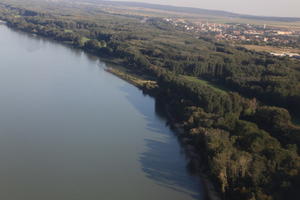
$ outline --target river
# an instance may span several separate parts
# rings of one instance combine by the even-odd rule
[[[9,29],[4,25],[0,25],[0,199],[11,200],[144,200],[186,200],[203,199],[202,185],[197,178],[189,174],[186,168],[187,163],[175,135],[166,124],[166,120],[157,114],[154,99],[145,95],[135,87],[105,71],[106,64],[94,57],[52,41]]]

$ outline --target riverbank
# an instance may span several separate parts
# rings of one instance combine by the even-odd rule
[[[200,177],[205,191],[205,198],[208,200],[221,200],[220,194],[217,191],[213,183],[210,179],[210,178],[207,174],[207,169],[204,165],[203,160],[199,154],[194,146],[190,145],[190,138],[185,136],[185,131],[182,124],[177,123],[176,121],[171,114],[169,106],[165,106],[167,117],[169,124],[172,129],[177,135],[182,147],[183,148],[188,159],[188,166],[196,175]]]
[[[158,86],[156,81],[146,80],[136,76],[132,74],[130,74],[115,68],[110,67],[106,69],[106,71],[113,74],[139,88],[144,90],[145,88],[147,91],[156,89]]]
[[[169,124],[173,131],[176,133],[180,143],[188,159],[188,166],[196,175],[200,177],[204,187],[205,191],[205,196],[207,200],[221,200],[220,194],[216,189],[213,183],[210,178],[207,174],[207,167],[204,165],[202,157],[193,145],[190,145],[190,138],[186,136],[186,133],[182,124],[178,123],[174,118],[171,113],[171,108],[166,105],[163,105],[165,109],[165,113],[166,113]]]
[[[167,105],[163,105],[166,116],[170,127],[176,134],[188,160],[188,166],[194,170],[192,170],[196,175],[196,176],[200,177],[204,187],[205,193],[205,198],[209,200],[221,200],[220,195],[217,191],[213,183],[210,179],[206,172],[206,168],[203,164],[201,157],[197,152],[195,147],[189,144],[190,138],[185,136],[185,131],[182,124],[178,123],[171,114],[171,110]],[[158,89],[158,84],[154,81],[146,80],[141,77],[115,68],[110,67],[105,70],[139,88],[144,92],[156,98],[154,90]]]

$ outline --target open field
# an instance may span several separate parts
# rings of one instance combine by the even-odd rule
[[[194,13],[169,11],[150,8],[136,7],[129,7],[131,6],[125,7],[113,7],[107,8],[104,10],[110,13],[115,14],[134,15],[146,17],[168,17],[181,18],[185,20],[189,21],[193,23],[206,23],[204,22],[213,23],[218,23],[222,24],[231,23],[251,24],[258,25],[265,25],[276,28],[288,29],[296,31],[300,31],[300,21],[292,22],[287,22],[267,20],[253,19],[249,19],[234,17],[219,16],[211,14]],[[100,10],[102,8],[99,6]]]
[[[255,45],[241,45],[244,47],[248,49],[257,51],[262,52],[267,52],[271,53],[269,52],[278,53],[300,53],[300,49],[296,48],[284,47],[265,46]]]

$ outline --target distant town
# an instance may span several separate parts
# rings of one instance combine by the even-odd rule
[[[232,41],[239,44],[250,45],[267,45],[279,47],[285,47],[300,48],[300,31],[291,30],[269,26],[266,24],[262,25],[244,24],[222,24],[203,22],[198,23],[194,23],[188,22],[182,19],[164,18],[164,21],[173,25],[178,29],[190,32],[209,35],[220,41]],[[291,52],[269,52],[275,56],[287,56],[296,58],[300,60],[300,54]]]

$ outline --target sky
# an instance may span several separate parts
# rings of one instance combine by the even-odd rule
[[[292,17],[300,17],[300,0],[117,0],[120,1],[130,1],[160,4],[173,5],[178,6],[195,7],[209,9],[229,11],[242,14],[258,15],[265,16],[269,16]]]

